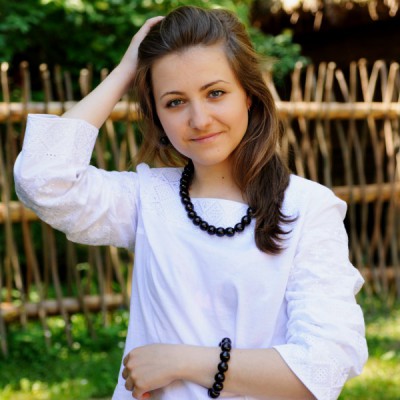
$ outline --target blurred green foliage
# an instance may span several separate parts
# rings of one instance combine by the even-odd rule
[[[13,65],[25,60],[35,67],[43,62],[52,65],[59,64],[73,72],[90,64],[96,72],[104,68],[112,68],[119,60],[133,35],[148,18],[158,15],[164,15],[177,6],[188,4],[206,7],[219,7],[226,8],[236,13],[243,22],[247,25],[256,48],[262,55],[266,56],[278,79],[287,74],[298,60],[306,61],[301,55],[301,47],[293,43],[290,33],[284,33],[275,37],[265,35],[255,28],[249,26],[249,12],[251,5],[251,0],[119,0],[28,0],[18,1],[0,0],[0,61],[6,61]]]
[[[93,398],[108,397],[112,394],[117,381],[128,323],[128,312],[124,310],[117,310],[107,316],[107,325],[104,325],[101,314],[92,315],[93,334],[89,334],[85,318],[81,315],[72,315],[70,322],[71,335],[75,338],[71,346],[67,346],[65,334],[65,321],[60,317],[53,317],[47,318],[48,330],[46,335],[52,344],[48,348],[45,344],[43,329],[38,321],[31,322],[24,328],[16,324],[11,325],[9,331],[9,356],[5,357],[0,354],[0,400],[81,400]]]

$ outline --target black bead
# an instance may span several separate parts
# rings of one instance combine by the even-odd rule
[[[220,346],[225,343],[227,343],[231,344],[231,339],[227,337],[225,338],[223,338],[219,344],[219,346]]]
[[[211,235],[214,235],[216,232],[216,227],[212,225],[209,225],[208,230],[207,228],[207,232]]]
[[[189,182],[189,179],[184,177],[182,177],[180,181],[181,185],[183,185],[188,186]]]
[[[214,390],[210,388],[209,390],[208,388],[208,396],[211,398],[218,398],[220,395],[220,393],[215,391]]]
[[[242,232],[244,229],[245,228],[243,224],[242,223],[238,223],[234,226],[234,230],[237,232]]]
[[[217,392],[221,392],[222,391],[224,386],[223,385],[223,384],[219,382],[215,382],[212,387],[213,390]]]
[[[186,205],[187,204],[191,203],[191,200],[189,196],[181,196],[181,200],[182,204]]]
[[[250,224],[251,222],[251,217],[250,217],[247,215],[241,218],[243,219],[241,220],[242,224],[246,226]]]
[[[226,236],[230,237],[234,236],[235,232],[234,228],[230,227],[226,228],[225,228],[224,232]]]
[[[183,196],[189,196],[188,190],[186,189],[180,189],[179,195],[182,197]]]
[[[255,213],[255,209],[251,207],[249,207],[247,211],[247,215],[251,217],[253,217]]]
[[[185,205],[186,212],[187,211],[193,211],[194,207],[192,203],[191,202]]]
[[[219,372],[215,375],[215,378],[214,378],[216,382],[224,382],[225,378],[225,375],[223,373]]]
[[[220,237],[224,236],[225,234],[225,229],[222,227],[220,227],[216,229],[216,235]]]
[[[229,351],[222,351],[220,355],[220,360],[223,361],[228,362],[230,359],[230,355]]]
[[[221,361],[218,365],[218,371],[223,373],[227,371],[228,370],[228,366],[227,362]]]
[[[209,226],[207,222],[206,221],[202,221],[200,225],[200,229],[204,231],[207,231]]]
[[[195,211],[191,210],[190,212],[189,210],[187,214],[189,218],[193,220],[197,215]]]
[[[221,348],[222,351],[225,351],[229,352],[230,351],[232,347],[230,342],[224,342],[226,343],[222,343]]]
[[[198,226],[202,223],[202,219],[198,216],[195,216],[193,219],[193,224],[197,226]]]

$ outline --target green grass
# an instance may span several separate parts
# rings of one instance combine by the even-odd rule
[[[75,400],[110,397],[116,384],[126,332],[128,314],[126,311],[113,314],[109,327],[103,327],[98,317],[94,317],[95,337],[90,337],[84,319],[81,315],[72,316],[72,336],[74,340],[72,348],[68,347],[65,339],[64,322],[60,317],[49,318],[52,345],[50,349],[46,349],[41,326],[37,323],[31,323],[25,331],[19,326],[10,327],[8,336],[9,354],[7,358],[0,357],[0,400]]]
[[[98,316],[94,318],[96,337],[91,339],[81,314],[72,317],[72,335],[75,340],[71,349],[66,345],[63,321],[58,317],[49,319],[52,336],[52,345],[50,349],[46,348],[43,338],[43,330],[38,322],[29,323],[27,331],[16,325],[9,327],[8,341],[9,345],[9,358],[0,357],[0,400],[83,400],[99,398],[109,399],[113,391],[117,379],[127,325],[127,311],[119,311],[110,316],[110,327],[103,327]],[[372,301],[361,300],[367,323],[367,337],[370,356],[363,373],[346,384],[339,400],[400,400],[400,306],[394,306],[389,309],[380,305],[376,300]]]
[[[362,303],[365,312],[367,337],[369,352],[369,359],[361,375],[347,382],[340,398],[342,400],[400,400],[400,305],[396,304],[389,308],[381,305],[375,301],[363,301]]]

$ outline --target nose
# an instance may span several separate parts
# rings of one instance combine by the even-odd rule
[[[210,125],[212,121],[212,116],[210,110],[204,102],[197,102],[191,104],[190,108],[189,123],[190,128],[200,130],[206,130]]]

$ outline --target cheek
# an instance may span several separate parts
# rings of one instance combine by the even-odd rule
[[[157,116],[162,129],[167,136],[169,136],[168,132],[170,131],[170,122],[168,118],[166,117],[165,113],[161,112],[157,110]]]
[[[231,115],[233,123],[239,128],[242,129],[246,130],[247,129],[248,121],[248,110],[247,105],[242,103],[239,107],[233,108],[231,110]]]
[[[159,119],[164,131],[169,137],[170,139],[174,137],[175,136],[179,136],[183,128],[184,124],[183,118],[180,114],[168,112],[160,111],[158,114]]]
[[[170,137],[172,132],[174,132],[174,126],[173,119],[172,119],[164,114],[165,113],[159,113],[158,116],[162,127],[165,133]]]
[[[171,115],[170,113],[166,113],[160,112],[158,115],[160,122],[164,132],[168,137],[173,147],[180,153],[184,154],[184,146],[183,142],[184,136],[184,130],[181,119],[178,115]]]

